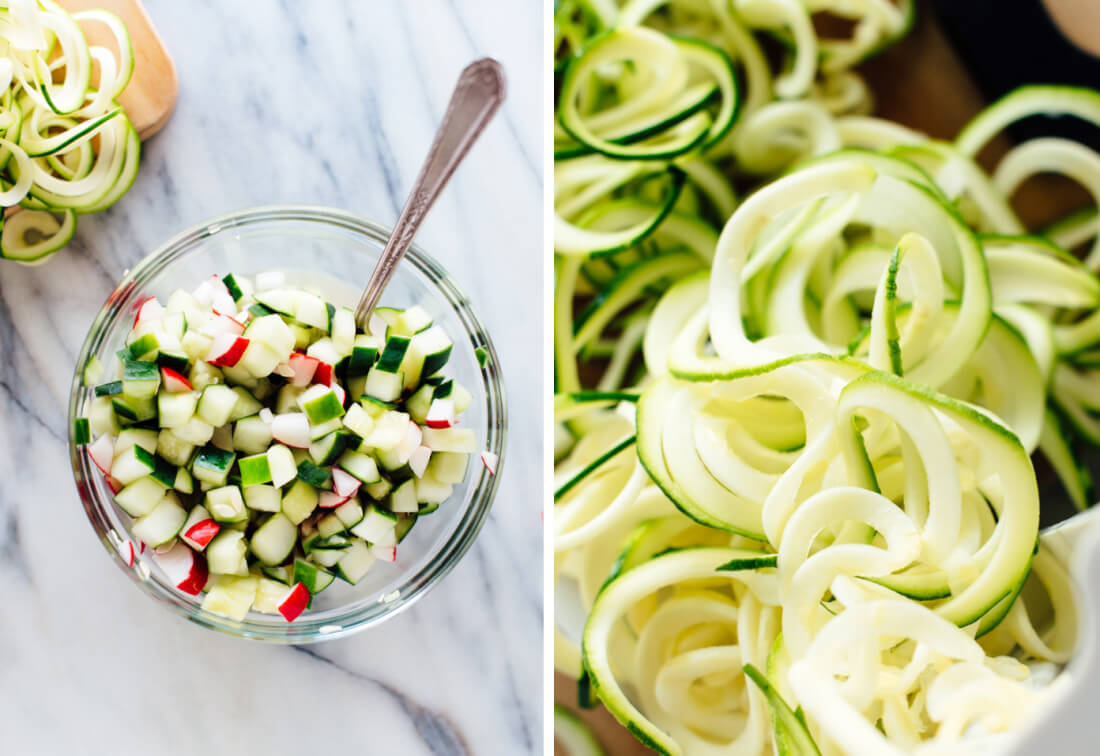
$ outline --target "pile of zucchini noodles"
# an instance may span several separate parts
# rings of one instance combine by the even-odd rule
[[[984,110],[950,143],[871,116],[871,93],[851,67],[904,34],[912,22],[913,3],[882,0],[559,0],[556,5],[555,240],[555,505],[556,667],[577,680],[581,706],[600,702],[643,743],[668,754],[970,753],[1003,740],[1042,701],[1042,687],[1070,657],[1078,620],[1065,561],[1038,540],[1039,496],[1031,453],[1045,455],[1079,509],[1089,503],[1090,483],[1076,451],[1100,443],[1100,278],[1096,213],[1078,212],[1037,233],[1024,227],[1009,202],[1018,186],[1038,172],[1068,175],[1100,201],[1100,155],[1075,141],[1038,137],[1012,148],[989,175],[974,158],[1005,126],[1034,115],[1069,115],[1100,125],[1100,93],[1046,85],[1019,89]],[[847,38],[827,38],[817,31],[822,13],[847,19]]]
[[[76,216],[108,208],[127,191],[136,175],[140,152],[139,136],[116,100],[130,80],[134,62],[128,31],[115,16],[99,9],[70,14],[50,0],[9,0],[0,3],[0,208],[22,207],[19,212],[5,214],[0,241],[0,256],[26,263],[40,263],[67,243],[75,232]],[[110,31],[119,52],[86,42],[81,25],[102,25]]]

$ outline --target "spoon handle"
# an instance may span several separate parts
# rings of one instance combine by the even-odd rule
[[[503,101],[505,89],[503,70],[498,62],[490,58],[483,58],[470,64],[461,72],[443,118],[420,172],[355,311],[356,320],[365,331],[369,317],[425,216],[457,167]]]

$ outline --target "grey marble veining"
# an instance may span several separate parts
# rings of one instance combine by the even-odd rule
[[[178,107],[167,127],[144,146],[141,171],[130,193],[106,213],[82,218],[73,244],[42,268],[0,265],[0,590],[0,754],[264,753],[521,754],[540,750],[542,727],[541,464],[542,318],[542,2],[512,0],[277,3],[149,0],[145,4],[177,63],[181,85]],[[491,332],[504,368],[510,418],[507,466],[492,514],[473,549],[444,582],[404,615],[356,637],[302,648],[275,647],[225,638],[192,625],[152,603],[106,558],[79,506],[69,470],[65,414],[73,365],[88,324],[123,270],[182,228],[229,211],[271,203],[309,203],[349,209],[388,224],[395,218],[461,66],[482,54],[502,60],[510,81],[508,102],[428,218],[417,242],[443,262],[465,288]]]

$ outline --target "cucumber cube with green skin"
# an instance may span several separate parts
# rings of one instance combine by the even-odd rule
[[[478,443],[475,432],[468,428],[451,427],[438,429],[434,428],[423,428],[422,443],[434,452],[449,452],[474,453],[479,451]]]
[[[115,456],[111,469],[111,475],[124,486],[153,473],[156,467],[154,455],[141,446],[134,444]]]
[[[181,337],[181,347],[184,354],[196,365],[203,360],[208,355],[213,342],[212,337],[207,336],[196,330],[189,330]]]
[[[239,302],[246,293],[251,293],[251,288],[245,279],[238,280],[234,273],[230,273],[221,278],[222,282],[235,302]]]
[[[248,568],[246,559],[247,545],[244,538],[245,534],[239,530],[223,528],[209,543],[205,550],[205,554],[209,571],[221,575],[248,575]]]
[[[122,393],[122,380],[117,380],[97,385],[93,390],[96,397],[114,396]]]
[[[311,441],[316,441],[334,432],[342,430],[343,426],[341,418],[335,418],[320,424],[310,426],[310,433]]]
[[[291,585],[292,574],[292,567],[282,566],[276,566],[260,565],[261,572],[269,578],[279,582],[287,586]]]
[[[331,317],[328,305],[321,297],[305,292],[298,291],[296,295],[295,310],[293,314],[294,318],[301,323],[328,333],[331,328]]]
[[[344,408],[332,388],[318,384],[310,387],[297,400],[298,405],[307,416],[311,425],[319,425],[344,416]]]
[[[93,399],[89,407],[88,416],[91,431],[95,436],[108,435],[117,436],[120,431],[120,426],[111,401],[108,397],[98,397]]]
[[[257,342],[267,347],[275,354],[282,357],[281,361],[285,360],[295,348],[296,338],[294,331],[279,315],[268,315],[256,319],[249,323],[243,335],[252,343]]]
[[[129,428],[118,433],[113,448],[115,457],[119,456],[122,452],[136,445],[151,453],[156,453],[158,445],[158,435],[157,431],[146,429]]]
[[[349,355],[353,347],[356,331],[356,326],[353,312],[347,308],[339,308],[332,314],[332,331],[331,336],[334,347],[340,355]]]
[[[160,384],[160,373],[156,364],[152,362],[137,361],[126,357],[123,361],[123,375],[122,382],[124,395],[133,399],[148,399],[156,396]]]
[[[376,419],[374,428],[365,440],[367,445],[376,449],[392,449],[401,444],[409,430],[410,416],[404,412],[388,411]]]
[[[200,450],[192,463],[191,471],[193,476],[199,480],[217,486],[224,485],[236,457],[235,453],[223,450],[211,445],[207,445]]]
[[[363,540],[356,539],[349,548],[343,554],[336,566],[336,575],[348,583],[354,585],[366,575],[377,559]]]
[[[284,561],[293,549],[298,537],[298,528],[283,513],[275,513],[262,525],[256,530],[250,541],[250,549],[264,565],[276,565]]]
[[[488,350],[484,347],[477,347],[475,350],[475,356],[480,367],[485,368],[487,364],[489,355],[488,354]]]
[[[288,355],[281,355],[262,342],[256,341],[251,341],[237,364],[256,378],[265,377],[273,372],[275,368]]]
[[[318,533],[322,539],[335,535],[344,531],[345,527],[341,520],[333,513],[326,516],[317,523]]]
[[[282,498],[281,510],[296,526],[309,517],[316,508],[319,498],[318,490],[304,481],[298,479]]]
[[[297,477],[297,463],[291,450],[286,446],[279,444],[275,444],[268,449],[266,453],[268,457],[269,466],[271,473],[273,485],[280,488]]]
[[[376,461],[368,455],[360,452],[346,451],[337,461],[336,465],[364,483],[369,484],[379,481],[380,477]]]
[[[453,485],[442,483],[426,476],[415,481],[416,485],[416,498],[421,503],[438,505],[450,497],[453,490]]]
[[[174,484],[176,477],[176,466],[156,455],[154,472],[152,473],[152,477],[160,482],[167,488],[171,488]]]
[[[243,620],[255,601],[260,578],[246,573],[239,575],[215,574],[208,585],[202,604],[203,609],[236,621]],[[211,568],[212,573],[217,572]]]
[[[418,515],[401,516],[395,528],[395,535],[399,544],[406,537],[418,520]]]
[[[132,517],[140,517],[146,515],[154,509],[164,496],[165,488],[161,483],[150,476],[146,476],[138,479],[123,488],[114,498],[117,505]]]
[[[363,520],[351,529],[351,533],[367,541],[373,545],[379,545],[388,546],[396,543],[396,538],[394,532],[397,520],[397,516],[372,504],[366,508]]]
[[[313,443],[309,449],[309,455],[313,462],[320,466],[331,465],[344,451],[348,434],[342,430],[338,430],[325,435]]]
[[[344,426],[360,437],[365,439],[370,433],[374,426],[374,419],[360,404],[352,404],[347,411],[342,421]]]
[[[327,571],[302,559],[295,559],[294,567],[293,583],[301,582],[311,594],[315,595],[326,588],[333,582],[334,576]]]
[[[454,383],[450,378],[436,383],[432,397],[434,399],[441,399],[451,397],[453,391]]]
[[[411,418],[418,424],[422,425],[426,422],[426,418],[432,402],[435,396],[436,387],[425,384],[418,388],[409,398],[406,403],[406,410]]]
[[[393,488],[393,484],[386,479],[381,477],[376,482],[363,485],[363,489],[370,498],[376,501],[383,501]]]
[[[408,336],[414,335],[429,328],[434,322],[432,316],[422,307],[418,305],[414,305],[401,313],[398,317],[394,326],[397,333]]]
[[[390,510],[395,513],[415,513],[419,510],[417,494],[416,482],[411,478],[395,488],[390,495]]]
[[[251,391],[256,388],[259,384],[260,379],[256,377],[238,365],[228,366],[220,366],[220,368],[227,384],[233,384],[233,387],[243,388]],[[255,414],[255,412],[251,412],[250,414]]]
[[[210,441],[213,436],[214,430],[213,426],[197,417],[194,417],[183,425],[172,429],[173,434],[178,438],[182,440],[197,446],[205,444]]]
[[[266,452],[254,455],[243,457],[238,461],[242,488],[271,482],[271,472]]]
[[[198,401],[197,410],[197,415],[204,421],[215,427],[220,427],[228,422],[239,397],[231,388],[223,384],[213,384],[205,387]]]
[[[156,364],[160,367],[166,367],[185,375],[187,374],[191,367],[191,359],[181,350],[178,351],[174,349],[170,351],[162,349],[158,354],[156,358]]]
[[[458,484],[464,479],[468,466],[469,454],[457,452],[440,452],[432,453],[426,469],[426,474],[443,483]]]
[[[141,541],[152,547],[157,547],[176,537],[182,528],[187,518],[187,511],[183,509],[174,493],[169,492],[161,500],[153,510],[133,523],[131,530],[132,535]]]
[[[178,467],[176,470],[176,478],[173,484],[173,488],[177,491],[184,494],[192,494],[194,490],[193,478],[185,467]]]
[[[395,373],[399,371],[412,340],[406,336],[390,336],[387,340],[375,367],[382,372]]]
[[[155,397],[137,398],[125,395],[111,396],[111,406],[118,420],[127,423],[138,423],[155,418],[157,414],[156,402]]]
[[[208,490],[205,497],[204,505],[214,520],[221,522],[239,522],[248,518],[248,514],[240,488],[234,485],[230,485]]]
[[[157,397],[158,417],[158,422],[161,428],[174,428],[184,425],[194,416],[199,399],[199,395],[195,392],[170,393],[160,392]]]
[[[343,525],[345,529],[352,527],[362,520],[364,513],[363,508],[354,497],[340,506],[333,510],[333,514],[338,518]]]
[[[245,504],[249,509],[256,511],[277,512],[281,510],[281,494],[278,488],[272,485],[261,484],[245,487],[243,493]]]
[[[264,405],[247,389],[242,386],[237,386],[232,389],[237,396],[237,401],[232,410],[228,419],[229,421],[234,422],[243,418],[255,415],[260,412]]]
[[[224,376],[222,372],[219,368],[212,366],[200,359],[194,365],[188,375],[188,379],[194,390],[201,391],[208,385],[220,383],[224,380]]]
[[[154,361],[160,349],[161,344],[156,333],[146,333],[130,343],[127,350],[130,358],[134,360],[141,360],[146,357],[150,361]]]
[[[387,411],[398,409],[398,405],[393,402],[381,400],[375,397],[367,395],[360,395],[359,401],[364,410],[374,419],[376,419]]]
[[[472,401],[472,395],[460,384],[455,381],[453,385],[452,398],[456,413],[461,413],[466,411]]]
[[[346,370],[348,378],[366,375],[377,359],[379,352],[377,343],[370,341],[371,337],[357,336],[353,345]],[[361,343],[360,339],[367,339]]]
[[[298,479],[305,482],[318,489],[331,489],[331,471],[315,464],[310,459],[303,459],[299,464],[297,470]]]
[[[270,424],[264,422],[258,415],[249,416],[235,421],[232,438],[234,449],[247,454],[258,454],[263,453],[271,446],[272,436]]]

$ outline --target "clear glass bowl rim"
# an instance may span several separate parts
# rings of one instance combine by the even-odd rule
[[[307,613],[293,623],[268,625],[247,618],[239,622],[198,609],[152,572],[146,580],[124,562],[110,536],[115,530],[107,514],[115,509],[113,501],[103,500],[92,480],[97,471],[74,441],[74,421],[83,396],[83,367],[126,314],[129,295],[157,278],[168,265],[199,249],[201,241],[229,231],[292,221],[317,224],[357,234],[381,246],[388,238],[392,229],[343,210],[307,205],[282,205],[258,207],[229,213],[198,224],[169,239],[126,272],[91,325],[76,362],[68,412],[69,444],[75,483],[87,517],[108,554],[146,594],[200,626],[242,638],[279,643],[300,644],[340,638],[378,624],[412,605],[445,577],[469,549],[489,514],[503,465],[506,430],[506,408],[498,358],[488,334],[466,296],[443,266],[414,243],[400,264],[414,266],[451,306],[465,330],[472,348],[483,347],[489,352],[485,367],[480,372],[486,399],[486,449],[499,457],[496,475],[489,475],[482,465],[471,465],[469,502],[457,527],[437,554],[401,585],[395,585],[385,594],[390,600],[330,609],[313,618]]]

